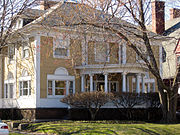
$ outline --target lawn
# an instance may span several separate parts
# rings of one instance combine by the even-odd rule
[[[73,134],[88,135],[98,134],[105,135],[132,135],[136,134],[141,135],[179,135],[180,133],[180,124],[171,124],[173,125],[160,124],[144,123],[140,122],[140,124],[127,124],[119,123],[119,121],[98,121],[94,122],[84,121],[57,121],[55,122],[48,122],[38,123],[32,124],[28,127],[27,132],[38,132],[52,134],[52,133],[56,134],[65,135]]]

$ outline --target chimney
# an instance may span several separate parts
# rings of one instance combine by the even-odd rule
[[[175,8],[171,8],[173,9],[170,9],[170,19],[172,19],[180,17],[180,9]]]
[[[151,4],[152,4],[152,31],[158,34],[163,34],[165,30],[165,17],[164,13],[165,3],[164,1],[157,0],[153,0]]]
[[[59,2],[55,1],[49,0],[43,0],[41,1],[40,2],[40,10],[46,10],[50,8]]]

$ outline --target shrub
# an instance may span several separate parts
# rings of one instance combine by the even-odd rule
[[[61,102],[65,103],[73,107],[82,108],[87,108],[91,115],[91,120],[94,120],[97,113],[101,107],[107,103],[112,95],[113,94],[109,93],[95,91],[93,92],[87,92],[72,94],[67,96],[62,99],[61,98]]]

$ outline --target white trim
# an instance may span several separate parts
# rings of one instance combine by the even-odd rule
[[[122,59],[122,64],[126,64],[126,45],[127,44],[123,43],[122,48],[122,54],[123,52]]]
[[[122,56],[121,58],[122,54],[122,46],[123,45],[119,44],[119,53],[118,51],[119,59],[119,64],[122,64]]]
[[[19,79],[17,80],[22,81],[29,81],[30,80],[31,82],[31,76],[26,76],[24,77],[19,77]]]
[[[40,99],[40,50],[41,44],[40,39],[42,38],[38,35],[36,35],[35,38],[35,48],[34,52],[35,52],[34,56],[35,60],[35,69],[34,67],[35,71],[35,76],[34,87],[36,99],[35,105],[36,103],[36,107],[40,107],[39,101]]]
[[[48,74],[47,76],[47,80],[65,80],[74,81],[75,79],[75,77],[73,76],[68,76],[54,75]]]

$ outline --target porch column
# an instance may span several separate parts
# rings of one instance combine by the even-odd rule
[[[155,92],[155,81],[153,84],[153,92]]]
[[[147,93],[150,93],[150,83],[148,83],[147,89]]]
[[[66,95],[69,95],[69,81],[66,81]]]
[[[88,75],[90,76],[90,92],[94,91],[93,90],[93,74]]]
[[[123,79],[122,80],[122,92],[126,92],[126,73],[124,71],[122,74]]]
[[[140,93],[140,74],[139,72],[136,76],[136,93]]]
[[[127,92],[129,92],[129,77],[127,75]]]
[[[142,75],[142,93],[145,93],[145,88],[144,77],[146,76]]]
[[[81,92],[85,92],[85,82],[84,84],[85,80],[85,75],[81,75]]]
[[[108,73],[104,73],[105,79],[105,92],[108,93]]]

